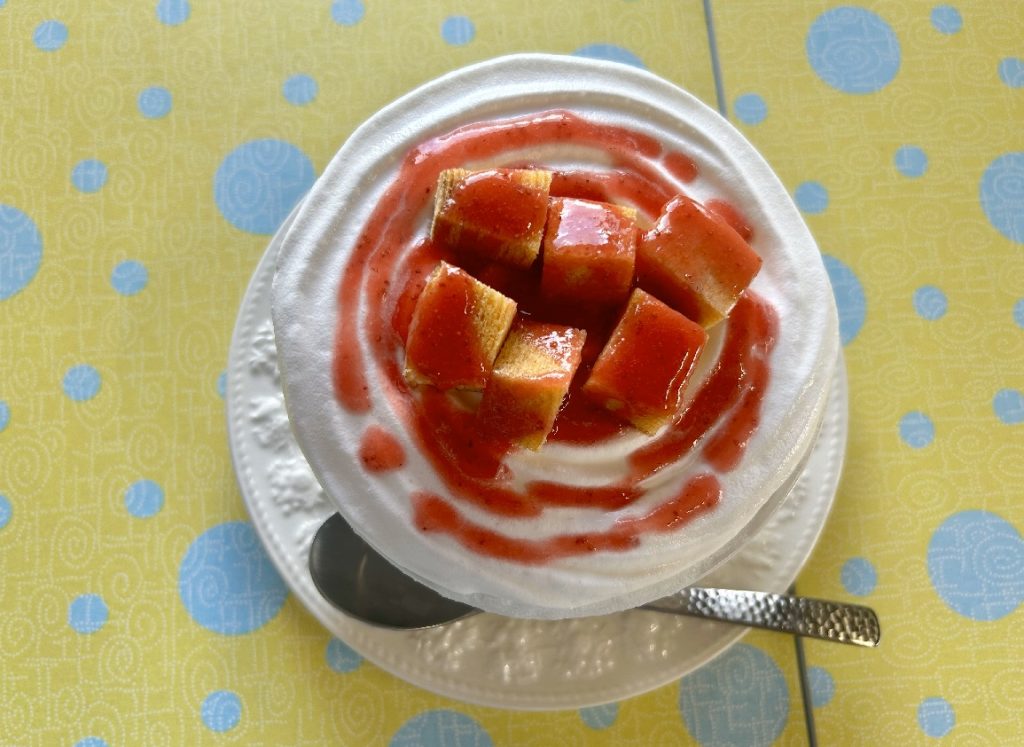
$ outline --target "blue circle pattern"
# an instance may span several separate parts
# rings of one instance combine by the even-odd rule
[[[238,695],[230,691],[222,690],[212,692],[203,700],[200,713],[202,721],[206,727],[215,732],[226,732],[233,728],[240,722],[242,713],[242,704]]]
[[[789,712],[789,694],[785,678],[776,663],[762,651],[748,644],[738,644],[696,672],[683,678],[680,685],[679,708],[688,732],[702,745],[744,745],[748,747],[769,746],[783,731]]]
[[[824,12],[812,23],[806,39],[806,52],[812,68],[825,83],[842,92],[853,94],[865,94],[878,91],[892,81],[900,68],[900,48],[898,40],[888,23],[871,11],[858,7],[842,6]]]
[[[35,45],[39,50],[48,52],[58,50],[62,48],[66,42],[68,37],[68,29],[62,22],[55,20],[48,20],[39,24],[34,31],[33,36],[33,41]]]
[[[989,221],[998,231],[1011,240],[1020,243],[1024,243],[1024,152],[1013,152],[998,157],[990,164],[983,174],[980,185],[980,198],[983,209]]]
[[[162,509],[164,502],[164,491],[160,485],[148,479],[143,479],[132,484],[126,491],[124,497],[125,506],[129,514],[137,518],[148,518],[154,516]]]
[[[816,708],[824,707],[830,703],[834,696],[835,692],[835,684],[834,680],[829,672],[822,667],[812,666],[807,668],[807,674],[811,695],[812,706]]]
[[[148,282],[148,271],[142,263],[134,260],[126,260],[119,263],[114,269],[111,276],[111,284],[118,293],[125,296],[132,296],[137,294],[145,288]]]
[[[945,737],[955,725],[955,714],[951,705],[944,699],[940,697],[930,697],[920,703],[917,712],[918,723],[925,735],[935,738]]]
[[[827,189],[820,183],[816,181],[809,181],[799,184],[794,193],[794,198],[800,210],[805,213],[810,214],[818,214],[823,212],[827,207],[829,203],[829,195]]]
[[[1013,317],[1015,322],[1020,328],[1024,329],[1024,297],[1015,303],[1013,309]]]
[[[4,401],[0,401],[0,432],[4,431],[9,423],[10,419],[10,409],[8,404]]]
[[[445,709],[428,710],[411,718],[393,735],[388,747],[493,747],[493,740],[486,730],[475,720],[469,716],[459,712]]]
[[[72,171],[71,180],[76,189],[85,193],[94,193],[98,191],[106,184],[108,177],[107,166],[102,162],[95,159],[87,159],[78,163]]]
[[[750,125],[755,125],[759,124],[765,120],[767,115],[767,105],[764,99],[759,94],[753,93],[749,93],[739,96],[734,103],[734,110],[738,119],[745,124]]]
[[[68,622],[71,628],[80,634],[91,634],[100,630],[107,622],[109,615],[108,608],[100,596],[93,594],[83,594],[73,600],[68,609]]]
[[[842,585],[847,592],[856,596],[867,596],[875,590],[877,583],[877,573],[874,567],[866,558],[856,557],[848,560],[842,567],[840,578]]]
[[[932,420],[925,414],[919,411],[912,411],[904,415],[899,421],[899,431],[901,439],[909,446],[916,449],[924,448],[933,442],[935,435],[935,429]]]
[[[352,26],[361,21],[365,13],[365,9],[361,0],[335,0],[331,8],[331,14],[334,21],[340,25],[347,26]]]
[[[853,271],[838,259],[829,255],[823,255],[823,259],[832,287],[838,310],[841,342],[845,346],[855,339],[864,324],[866,316],[866,300],[862,285]]]
[[[316,98],[318,91],[318,86],[315,80],[311,76],[304,74],[297,74],[288,78],[283,85],[282,91],[285,98],[289,103],[298,106],[302,106],[310,103]]]
[[[909,145],[898,148],[894,156],[894,163],[898,171],[906,177],[915,178],[922,176],[926,172],[928,165],[928,158],[924,151],[918,147]]]
[[[101,738],[94,736],[89,736],[75,743],[74,747],[109,747],[108,743]]]
[[[93,367],[86,364],[74,366],[67,371],[62,382],[62,387],[65,394],[74,401],[81,402],[89,400],[97,395],[101,387],[101,378],[99,372]]]
[[[999,76],[1003,83],[1012,88],[1019,88],[1024,87],[1024,59],[1018,58],[1005,58],[1000,61],[998,68]]]
[[[596,43],[581,47],[572,52],[572,56],[615,62],[629,65],[646,70],[646,66],[638,56],[629,50],[617,45],[605,43]]]
[[[11,206],[0,204],[0,301],[5,300],[25,288],[38,272],[42,256],[42,239],[33,221],[25,213]]]
[[[226,372],[221,372],[218,376],[215,383],[216,390],[218,395],[223,399],[226,394]]]
[[[1017,390],[1011,389],[1003,389],[996,393],[993,399],[993,409],[999,420],[1008,425],[1013,425],[1024,423],[1024,394]]]
[[[138,110],[145,118],[156,119],[164,117],[171,111],[173,99],[169,90],[161,86],[151,86],[140,92],[137,101]]]
[[[358,669],[364,659],[361,656],[340,640],[333,638],[328,644],[325,654],[326,664],[334,671],[340,673],[349,673]]]
[[[446,43],[453,46],[462,46],[472,41],[475,36],[475,27],[472,20],[465,16],[457,15],[448,17],[442,22],[441,29],[441,36]]]
[[[611,727],[616,721],[618,714],[618,704],[612,703],[593,707],[583,708],[579,710],[579,714],[584,723],[592,729],[599,730],[605,729]]]
[[[192,543],[182,560],[179,570],[178,588],[180,597],[186,609],[196,622],[209,630],[226,635],[238,635],[258,629],[277,615],[287,597],[287,589],[265,553],[253,528],[246,522],[234,521],[217,525],[204,532]]]
[[[9,500],[4,495],[0,494],[0,529],[3,529],[9,523],[13,513],[13,510]]]
[[[159,0],[156,7],[156,14],[159,21],[165,25],[174,26],[180,25],[187,21],[190,16],[190,6],[188,0]]]
[[[927,551],[927,561],[930,580],[940,598],[954,611],[968,618],[987,621],[999,619],[1013,612],[1024,599],[1024,541],[1016,528],[1000,516],[983,510],[967,510],[952,515],[937,528],[930,539]]]
[[[304,153],[292,144],[277,139],[261,139],[239,145],[223,160],[216,173],[214,183],[214,198],[221,213],[235,228],[253,233],[271,235],[288,215],[292,208],[314,183],[315,175],[311,161]]]
[[[962,27],[962,17],[957,9],[948,5],[939,5],[932,9],[930,19],[933,27],[938,31],[945,34],[954,34],[960,31]]]
[[[943,291],[935,286],[925,285],[915,290],[913,297],[913,304],[916,311],[922,318],[932,321],[940,319],[946,314],[948,307],[948,301]]]

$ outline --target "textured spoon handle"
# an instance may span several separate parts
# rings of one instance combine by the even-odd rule
[[[879,621],[874,611],[866,607],[803,597],[762,592],[699,588],[689,588],[678,593],[647,604],[645,608],[790,633],[808,637],[868,647],[878,646],[881,634]]]

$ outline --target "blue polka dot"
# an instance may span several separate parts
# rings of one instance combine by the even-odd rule
[[[933,442],[935,434],[934,423],[925,413],[914,411],[906,414],[899,420],[899,431],[901,439],[908,445],[916,449],[926,447]]]
[[[197,623],[214,632],[229,635],[248,633],[259,628],[276,616],[285,601],[287,589],[263,549],[253,528],[246,522],[234,521],[217,525],[207,530],[192,543],[182,560],[179,570],[178,587],[180,597],[187,611]]]
[[[223,399],[226,393],[226,372],[221,372],[218,376],[216,380],[215,387],[218,395]]]
[[[759,124],[764,121],[767,115],[767,106],[765,100],[759,95],[755,93],[749,93],[739,96],[734,103],[734,110],[737,118],[745,124],[752,125]]]
[[[203,701],[200,714],[203,724],[213,732],[225,732],[231,730],[240,722],[242,711],[242,702],[236,693],[225,690],[211,692]]]
[[[62,387],[65,394],[74,401],[79,402],[90,400],[97,395],[101,387],[101,378],[99,372],[93,367],[86,364],[74,366],[67,371],[62,382]]]
[[[872,11],[857,7],[844,6],[825,11],[812,23],[806,39],[806,52],[812,68],[825,83],[842,92],[853,94],[865,94],[878,91],[892,81],[900,68],[900,48],[898,40],[890,25]]]
[[[35,224],[25,213],[11,206],[0,204],[0,301],[7,299],[25,288],[38,272],[42,256],[42,239]]]
[[[39,24],[35,29],[33,35],[33,41],[35,45],[39,50],[49,52],[58,50],[62,48],[66,42],[68,37],[68,29],[62,22],[55,20],[48,20]]]
[[[441,36],[446,43],[453,46],[461,46],[467,44],[472,41],[475,36],[475,28],[473,22],[466,16],[457,15],[445,18],[441,25]]]
[[[456,711],[444,709],[436,709],[423,712],[407,720],[390,740],[389,747],[493,747],[493,740],[484,728],[475,720],[469,716]]]
[[[808,682],[811,694],[812,706],[816,708],[822,707],[830,703],[834,696],[835,690],[835,683],[830,673],[822,667],[812,666],[807,669]]]
[[[841,583],[847,592],[856,596],[867,596],[873,592],[877,584],[877,573],[873,565],[863,557],[856,557],[848,560],[842,567],[840,577]]]
[[[365,9],[361,0],[335,0],[331,8],[331,14],[334,21],[339,24],[345,26],[352,26],[358,23],[364,17]]]
[[[137,101],[138,110],[145,118],[154,119],[165,117],[170,111],[172,107],[172,95],[168,89],[160,86],[151,86],[140,92]]]
[[[10,419],[10,409],[8,404],[4,401],[0,401],[0,432],[4,431],[9,423]]]
[[[998,68],[999,76],[1003,83],[1012,88],[1019,88],[1024,87],[1024,59],[1018,58],[1005,58],[1000,61]]]
[[[1003,389],[996,393],[993,399],[993,409],[999,420],[1008,425],[1013,425],[1024,423],[1024,394],[1017,390],[1011,389]]]
[[[960,31],[962,27],[962,17],[957,9],[949,5],[940,5],[933,8],[930,15],[930,19],[933,27],[938,31],[945,34],[954,34]]]
[[[3,529],[9,522],[12,516],[13,510],[10,502],[5,495],[0,494],[0,529]]]
[[[160,511],[164,503],[164,492],[160,485],[148,479],[143,479],[132,484],[125,492],[124,500],[127,511],[136,518],[150,518]]]
[[[580,709],[579,714],[584,723],[592,729],[599,730],[605,729],[611,727],[616,721],[618,714],[618,704],[612,703],[598,706]]]
[[[1015,322],[1020,328],[1024,329],[1024,297],[1015,303],[1013,309],[1013,317]]]
[[[187,21],[190,16],[190,6],[188,0],[159,0],[156,6],[156,15],[158,20],[165,25],[174,26],[180,25]]]
[[[1013,152],[1001,156],[995,159],[984,172],[980,185],[980,199],[982,207],[989,221],[998,231],[1011,240],[1020,243],[1024,243],[1024,152]]]
[[[935,321],[941,318],[946,314],[948,307],[948,301],[942,290],[934,286],[926,285],[915,290],[913,297],[913,304],[916,311],[923,319]]]
[[[263,139],[248,142],[238,146],[223,160],[216,173],[214,183],[214,198],[221,213],[232,225],[241,230],[264,235],[272,234],[288,215],[293,207],[314,183],[315,175],[312,163],[304,153],[292,144],[277,139]]]
[[[126,260],[118,264],[114,269],[111,276],[111,284],[118,293],[125,296],[132,296],[137,294],[145,288],[148,282],[148,271],[142,263],[134,260]]]
[[[75,743],[74,747],[109,747],[108,743],[101,738],[93,736],[89,736]]]
[[[738,644],[696,672],[682,679],[680,686],[679,708],[688,732],[702,745],[744,745],[748,747],[769,746],[781,733],[789,713],[789,694],[785,678],[776,663],[759,649],[747,644]]]
[[[955,724],[955,714],[951,705],[944,699],[940,697],[930,697],[921,702],[917,711],[918,724],[926,736],[937,738],[944,737],[951,731]]]
[[[862,286],[858,278],[850,268],[839,260],[829,255],[823,255],[823,260],[830,279],[838,310],[841,341],[844,346],[850,343],[858,334],[863,326],[866,316],[866,300]]]
[[[80,634],[91,634],[100,630],[107,622],[109,615],[108,609],[101,597],[95,594],[83,594],[74,599],[69,606],[68,613],[68,622],[71,628]]]
[[[311,76],[304,74],[297,74],[288,78],[283,85],[283,94],[286,100],[290,103],[297,106],[302,106],[310,103],[316,98],[318,91],[318,86],[315,80]]]
[[[1024,599],[1024,541],[1016,528],[1000,516],[983,510],[967,510],[952,515],[937,528],[930,539],[927,551],[928,572],[932,585],[939,596],[953,611],[975,620],[997,620],[1013,612]]]
[[[827,189],[820,183],[816,181],[809,181],[799,184],[794,193],[794,198],[800,210],[805,213],[810,214],[818,214],[824,211],[827,207],[829,203],[829,195]]]
[[[574,51],[571,55],[585,58],[616,62],[633,66],[646,70],[646,66],[638,56],[629,50],[617,45],[605,43],[596,43],[581,47]]]
[[[340,640],[336,639],[332,639],[328,644],[325,654],[326,663],[333,671],[341,673],[349,673],[358,669],[364,659],[356,652]]]
[[[906,177],[915,178],[922,176],[926,172],[928,165],[928,159],[926,154],[921,148],[914,146],[902,146],[895,151],[894,159],[894,163],[898,171]]]
[[[98,191],[106,184],[108,177],[107,166],[102,162],[95,159],[87,159],[78,163],[72,171],[71,180],[76,189],[85,193],[94,193]]]

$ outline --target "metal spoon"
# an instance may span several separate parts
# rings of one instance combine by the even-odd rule
[[[362,540],[339,514],[334,514],[318,530],[312,542],[309,565],[314,584],[327,600],[351,617],[376,626],[409,630],[437,626],[478,613],[478,609],[445,597],[398,570]],[[875,612],[866,607],[801,597],[759,592],[690,587],[680,592],[644,605],[644,609],[680,614],[866,647],[875,647],[880,639],[880,625]]]

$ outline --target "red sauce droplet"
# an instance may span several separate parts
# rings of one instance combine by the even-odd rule
[[[403,448],[396,438],[381,426],[372,425],[367,428],[362,437],[358,454],[363,466],[368,472],[377,473],[395,470],[405,465],[405,453]]]
[[[696,179],[698,173],[698,169],[695,163],[689,157],[682,153],[678,152],[670,152],[665,156],[664,163],[666,170],[675,178],[685,183],[689,183]]]

